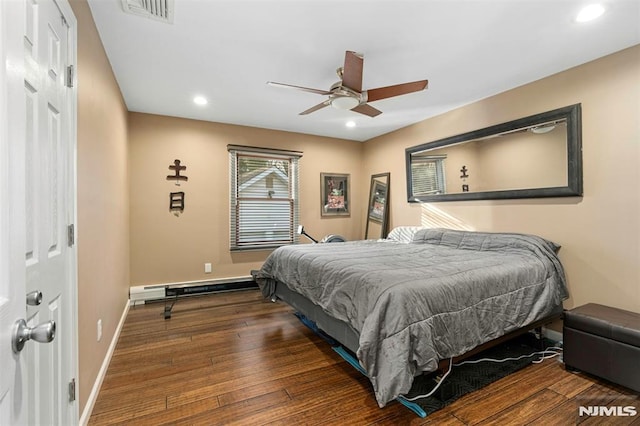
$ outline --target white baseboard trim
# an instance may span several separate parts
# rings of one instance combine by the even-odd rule
[[[96,401],[102,384],[104,379],[116,346],[130,307],[130,302],[128,299],[125,307],[106,354],[91,391],[83,411],[79,422],[80,426],[85,426],[87,425]]]
[[[156,284],[152,284],[137,286],[131,286],[129,293],[130,305],[135,306],[139,304],[143,304],[149,301],[158,301],[167,299],[166,290],[169,288],[173,289],[206,286],[220,286],[226,284],[232,284],[253,282],[253,277],[249,275],[247,276],[242,276],[222,278],[216,278],[205,280],[178,282]],[[195,295],[185,291],[182,295],[186,296]],[[220,289],[219,291],[235,291],[232,289],[226,290]],[[198,295],[205,294],[206,292],[198,293]]]

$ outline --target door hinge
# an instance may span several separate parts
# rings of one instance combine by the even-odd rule
[[[74,245],[75,241],[75,237],[74,224],[70,224],[69,226],[68,224],[67,230],[68,246],[71,247]]]
[[[69,383],[68,387],[69,395],[69,402],[72,402],[76,400],[76,385],[75,378],[73,378]]]
[[[69,65],[68,67],[67,65],[66,82],[66,86],[70,88],[74,87],[73,86],[74,71],[74,67],[73,65]]]

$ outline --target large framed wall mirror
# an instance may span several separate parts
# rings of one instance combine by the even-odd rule
[[[416,146],[406,149],[407,192],[409,202],[423,202],[581,196],[583,192],[582,181],[581,106],[577,104],[569,106]]]
[[[377,239],[386,237],[388,230],[389,193],[390,173],[373,174],[371,180],[367,213],[365,233],[365,239]]]

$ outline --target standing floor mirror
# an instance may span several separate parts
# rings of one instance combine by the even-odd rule
[[[375,174],[371,176],[370,193],[367,212],[365,234],[365,239],[373,239],[386,238],[388,231],[388,210],[390,173]]]

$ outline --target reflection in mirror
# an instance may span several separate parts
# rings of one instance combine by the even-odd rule
[[[388,210],[390,173],[373,174],[371,180],[365,232],[365,239],[374,239],[385,238],[387,234],[388,220]]]
[[[406,150],[408,198],[410,202],[545,197],[582,195],[580,108],[579,104],[563,108],[410,148]]]

